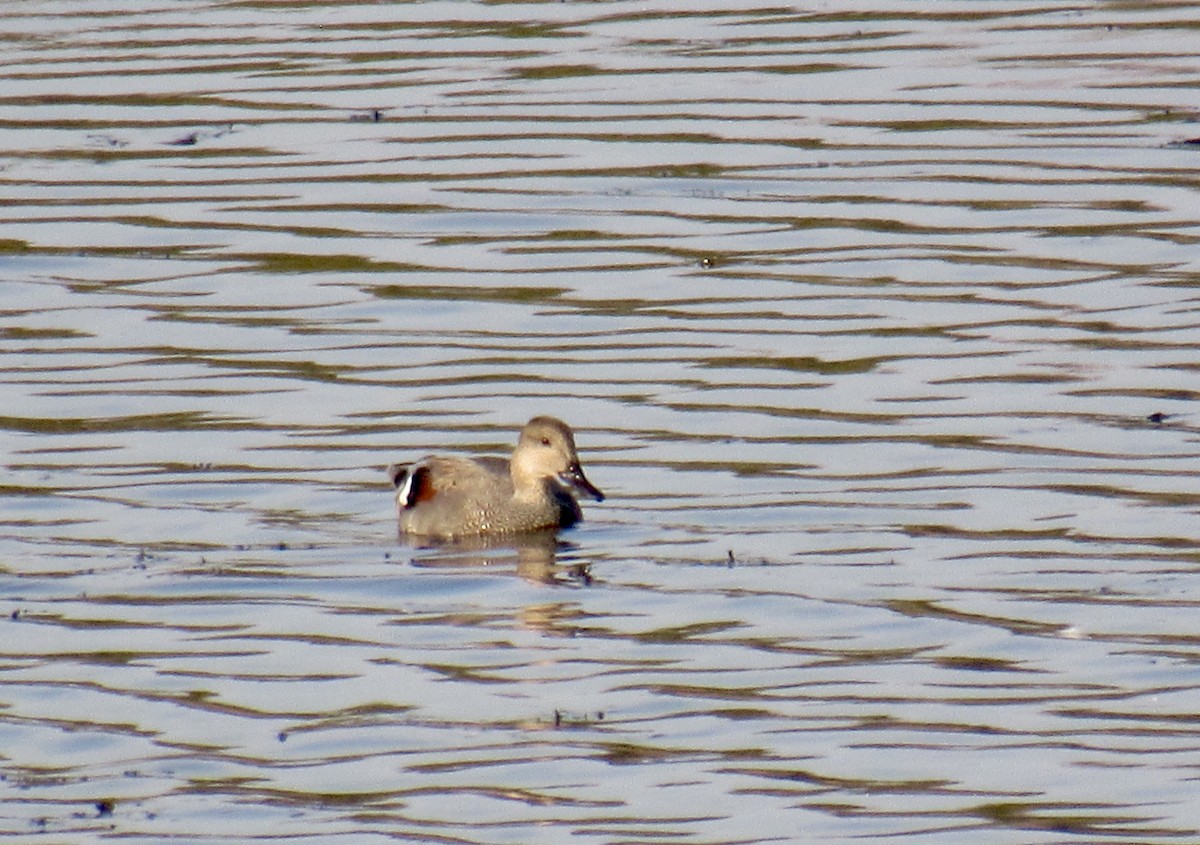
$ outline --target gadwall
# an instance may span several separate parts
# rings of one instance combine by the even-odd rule
[[[511,458],[485,457],[476,458],[432,456],[411,464],[389,466],[388,473],[396,490],[400,528],[406,534],[447,539],[483,535],[510,534],[574,525],[583,515],[573,493],[577,492],[600,502],[605,497],[582,473],[571,428],[557,418],[538,416],[526,423]]]

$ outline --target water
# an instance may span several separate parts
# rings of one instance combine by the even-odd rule
[[[787,842],[1172,843],[1199,839],[1197,716],[1199,306],[1196,9],[1189,4],[963,2],[731,8],[725,3],[20,3],[0,4],[4,37],[0,115],[0,442],[5,470],[0,536],[0,828],[6,841],[247,842]],[[588,476],[610,496],[560,539],[460,548],[420,548],[398,539],[384,465],[431,451],[507,452],[526,418],[549,411],[574,425]]]

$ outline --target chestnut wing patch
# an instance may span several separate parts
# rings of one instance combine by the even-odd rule
[[[410,465],[395,465],[389,468],[389,473],[393,484],[397,489],[397,501],[402,508],[410,508],[422,502],[430,500],[435,496],[437,491],[429,467],[422,462]]]

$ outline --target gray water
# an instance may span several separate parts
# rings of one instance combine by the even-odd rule
[[[942,2],[760,6],[711,2],[70,3],[0,2],[0,456],[0,833],[6,842],[565,843],[1168,843],[1200,841],[1200,585],[1200,274],[1199,9],[1190,3]],[[420,548],[399,538],[384,465],[430,452],[506,453],[523,421],[542,412],[572,423],[589,477],[610,496],[560,539],[476,548]]]

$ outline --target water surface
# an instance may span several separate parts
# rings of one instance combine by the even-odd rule
[[[5,474],[0,491],[0,830],[6,841],[245,842],[784,842],[1175,843],[1200,839],[1196,732],[1200,399],[1196,9],[1190,4],[964,2],[751,7],[716,3],[95,3],[0,3],[5,60],[0,70],[0,438]],[[398,539],[384,465],[431,451],[507,452],[521,423],[540,412],[571,422],[590,478],[610,495],[562,538],[474,548],[422,548]]]

